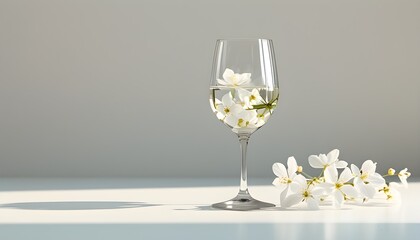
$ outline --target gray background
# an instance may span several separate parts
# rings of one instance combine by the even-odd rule
[[[239,147],[235,136],[215,118],[208,103],[208,86],[215,40],[219,38],[269,38],[274,40],[281,87],[281,100],[276,112],[267,125],[253,135],[249,150],[249,174],[254,177],[272,177],[271,164],[277,161],[283,162],[293,154],[307,170],[307,155],[325,153],[334,148],[341,149],[341,159],[358,164],[367,159],[377,160],[379,170],[408,167],[414,175],[420,176],[420,1],[313,0],[275,1],[179,1],[37,0],[0,0],[0,177],[233,177],[239,174]]]

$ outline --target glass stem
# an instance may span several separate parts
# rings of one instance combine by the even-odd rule
[[[246,161],[247,151],[248,142],[250,137],[247,133],[246,135],[238,135],[240,144],[241,152],[241,172],[240,189],[240,193],[248,194],[247,179],[247,165]]]

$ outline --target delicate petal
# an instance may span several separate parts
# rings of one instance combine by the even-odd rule
[[[243,107],[239,104],[232,104],[230,108],[231,114],[236,115],[237,118],[240,117],[241,113],[243,116],[243,114],[247,114],[247,111],[243,109]]]
[[[367,179],[367,183],[368,181],[370,185],[371,184],[375,186],[381,186],[385,184],[385,180],[381,175],[377,173],[372,173],[374,174],[369,175]]]
[[[308,208],[309,209],[313,210],[317,210],[319,209],[319,205],[317,200],[313,198],[307,198],[306,200]]]
[[[361,171],[364,173],[372,174],[375,173],[376,169],[376,164],[371,160],[367,160],[362,164]]]
[[[335,149],[331,151],[327,154],[328,163],[330,164],[337,161],[338,159],[339,154],[339,150],[337,149]]]
[[[217,81],[220,85],[224,85],[225,86],[229,84],[224,80],[218,79],[217,79]]]
[[[237,117],[231,114],[227,116],[226,117],[224,120],[225,123],[232,127],[237,127],[238,120]]]
[[[223,77],[226,82],[231,83],[232,83],[230,79],[232,78],[233,75],[234,77],[234,71],[228,68],[226,68],[223,74]]]
[[[345,185],[340,188],[340,189],[343,193],[350,197],[353,197],[354,198],[358,196],[358,192],[357,191],[353,186],[349,185]]]
[[[224,109],[224,108],[223,104],[220,104],[216,105],[216,110],[220,113],[225,114]]]
[[[359,176],[360,174],[360,170],[356,165],[352,164],[351,165],[352,174],[355,176]]]
[[[321,183],[318,185],[316,186],[323,189],[323,193],[321,193],[321,195],[323,194],[330,195],[334,189],[335,184],[331,183],[323,182],[325,183]]]
[[[353,178],[353,176],[349,168],[347,166],[340,175],[339,180],[338,178],[338,182],[342,183],[346,183],[347,182]]]
[[[296,182],[292,182],[291,184],[290,182],[289,188],[292,193],[300,193],[302,189],[301,185],[300,184]],[[296,180],[296,177],[295,178]]]
[[[324,175],[326,182],[332,183],[336,183],[338,179],[338,172],[336,168],[332,166],[330,166],[326,168],[324,172]]]
[[[282,192],[286,189],[288,185],[283,183],[281,183],[279,178],[275,178],[273,182],[272,183],[274,186],[280,190],[280,192]]]
[[[240,100],[240,101],[244,102],[248,100],[249,102],[249,97],[251,94],[252,93],[248,91],[248,90],[240,88],[237,89],[238,93],[238,96]]]
[[[303,200],[302,194],[298,193],[299,194],[294,194],[290,195],[284,199],[285,200],[281,203],[281,207],[285,207],[286,208],[297,204]]]
[[[226,94],[222,97],[222,104],[227,107],[229,107],[233,105],[234,104],[235,104],[233,100],[231,92],[230,92]]]
[[[366,184],[359,178],[355,178],[355,186],[360,192],[363,196],[369,198],[373,198],[376,192],[375,188],[372,185]]]
[[[407,168],[405,168],[399,172],[398,175],[399,178],[404,187],[406,188],[408,187],[407,178],[410,177],[411,173],[409,173]]]
[[[292,178],[296,175],[297,167],[297,163],[294,157],[293,156],[288,158],[287,162],[288,170],[287,168],[288,175],[291,179]]]
[[[308,160],[311,167],[316,168],[323,168],[324,166],[324,165],[319,157],[315,155],[310,155],[312,156],[309,156]]]
[[[240,85],[244,85],[250,82],[251,80],[251,73],[244,73],[242,74],[238,74],[238,80],[237,84]]]
[[[281,192],[280,197],[280,205],[282,205],[282,204],[287,196],[287,195],[289,191],[289,187],[287,184],[287,187]]]
[[[336,168],[343,168],[347,167],[348,163],[346,161],[340,160],[336,162],[335,165]]]
[[[293,180],[293,182],[298,184],[301,190],[302,189],[303,189],[307,187],[307,181],[305,177],[301,175],[297,175]]]
[[[315,187],[310,191],[313,196],[318,196],[322,195],[325,191],[325,189],[321,187],[317,186]]]
[[[333,196],[333,207],[337,208],[341,208],[342,205],[344,201],[344,197],[342,193],[339,191],[334,191]]]
[[[281,163],[274,163],[272,167],[272,169],[275,175],[279,177],[287,177],[287,172],[285,166]]]
[[[404,187],[407,188],[408,186],[407,178],[403,177],[399,177],[400,180]]]
[[[330,164],[332,164],[328,162],[328,157],[324,154],[320,154],[319,157],[324,167],[325,166]]]

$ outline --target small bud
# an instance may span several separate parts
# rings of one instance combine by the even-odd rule
[[[303,171],[303,167],[302,166],[298,166],[297,168],[297,172],[300,173],[304,172]]]
[[[393,176],[395,173],[395,169],[391,168],[389,168],[388,171],[388,175]]]

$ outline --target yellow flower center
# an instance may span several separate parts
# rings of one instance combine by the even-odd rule
[[[305,190],[302,195],[303,195],[304,198],[308,198],[310,195],[310,193],[306,190]]]
[[[361,177],[360,175],[361,180],[365,181],[368,177],[368,174],[364,173],[362,173]]]
[[[230,111],[230,109],[226,107],[225,109],[224,107],[224,111],[227,115]]]
[[[342,183],[336,183],[335,186],[336,189],[340,189],[343,185]]]
[[[288,184],[292,183],[292,180],[291,179],[286,177],[281,177],[283,178],[279,178],[279,183],[284,184]]]

